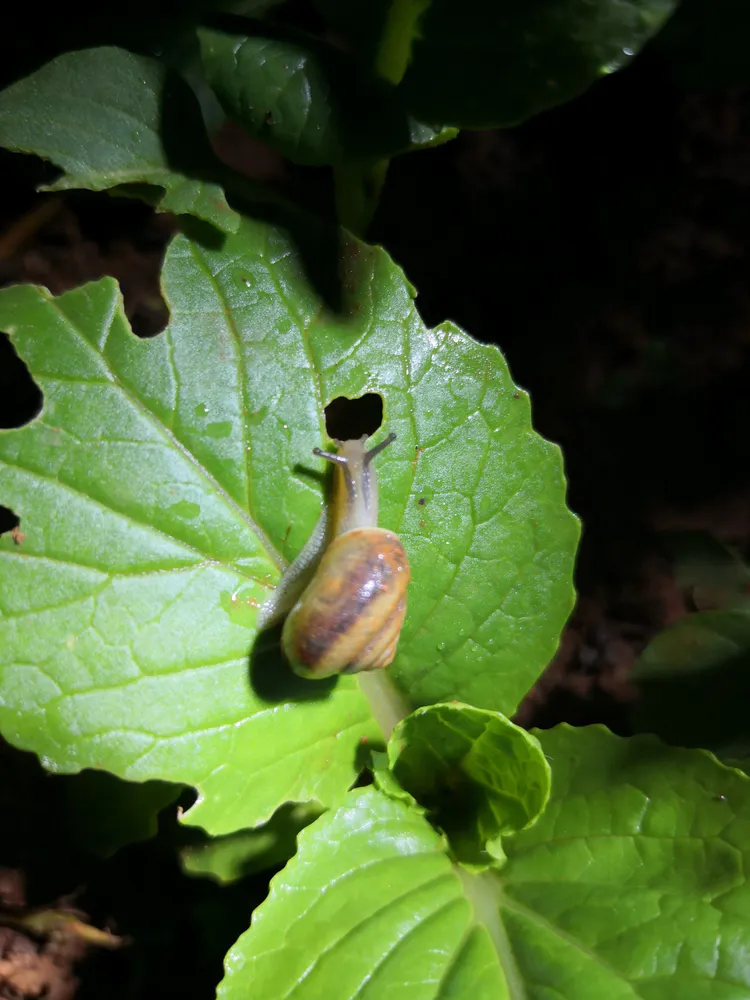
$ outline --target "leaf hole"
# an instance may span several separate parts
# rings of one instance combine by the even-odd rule
[[[43,396],[40,390],[33,380],[28,368],[15,351],[10,337],[4,333],[0,333],[0,428],[6,429],[23,427],[41,412]]]
[[[360,439],[363,435],[372,436],[383,424],[383,400],[379,393],[367,393],[360,397],[352,399],[342,396],[336,398],[326,406],[324,413],[327,433],[334,440],[345,440]]]
[[[20,524],[20,519],[12,510],[0,505],[0,535],[13,531],[18,531]]]
[[[174,217],[164,213],[157,213],[149,206],[138,201],[138,193],[148,192],[148,186],[126,185],[120,187],[122,193],[130,192],[136,197],[108,198],[89,192],[76,192],[66,196],[69,218],[64,233],[64,251],[74,257],[81,257],[88,271],[82,280],[89,280],[107,274],[117,279],[123,298],[127,318],[135,335],[143,339],[154,337],[165,329],[169,321],[169,312],[162,294],[160,279],[167,246],[177,227]]]

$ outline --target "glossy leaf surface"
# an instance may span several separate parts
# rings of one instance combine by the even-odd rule
[[[336,396],[378,392],[384,398],[385,426],[399,437],[379,458],[381,524],[402,534],[412,567],[408,612],[396,660],[384,682],[410,706],[454,698],[510,714],[552,655],[573,599],[571,575],[579,524],[565,508],[560,452],[531,429],[528,398],[513,385],[501,355],[449,324],[428,331],[415,310],[412,290],[383,251],[350,241],[343,248],[344,311],[334,314],[320,299],[287,232],[249,221],[215,250],[178,236],[167,253],[163,282],[172,320],[166,332],[146,342],[131,335],[116,285],[109,278],[54,299],[42,289],[20,286],[0,292],[0,323],[44,393],[43,412],[26,428],[0,433],[0,501],[20,515],[23,539],[0,538],[0,723],[6,739],[37,752],[52,769],[105,768],[128,780],[156,779],[194,785],[200,796],[187,818],[218,835],[263,822],[285,801],[336,802],[362,766],[361,742],[379,736],[368,703],[352,675],[324,682],[296,680],[279,657],[277,636],[255,632],[258,609],[311,532],[323,504],[323,464],[311,451],[325,441],[323,407]]]
[[[600,727],[579,730],[563,727],[539,735],[554,772],[549,806],[532,828],[502,839],[507,857],[503,866],[474,876],[449,862],[445,847],[420,810],[372,789],[353,791],[340,809],[321,818],[300,835],[298,854],[272,882],[269,897],[255,912],[251,928],[229,952],[220,1000],[251,996],[260,1000],[292,995],[301,1000],[325,996],[335,1000],[395,996],[425,1000],[466,997],[541,1000],[669,1000],[674,997],[708,1000],[742,1000],[750,989],[750,887],[747,881],[750,781],[702,752],[673,750],[650,738],[619,739]]]
[[[302,1000],[315,997],[348,998],[402,997],[406,1000],[470,996],[478,1000],[499,1000],[509,997],[488,930],[474,916],[461,880],[445,853],[443,841],[430,827],[421,812],[371,789],[351,792],[342,808],[323,817],[300,834],[298,855],[272,880],[270,898],[255,911],[252,928],[231,948],[225,964],[226,975],[218,991],[219,1000],[251,996],[260,1000],[292,995]]]

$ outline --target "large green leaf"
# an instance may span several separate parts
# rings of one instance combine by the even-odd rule
[[[571,573],[579,523],[565,508],[560,451],[531,430],[528,397],[515,388],[498,349],[478,345],[450,323],[428,331],[417,315],[410,286],[382,250],[351,241],[344,246],[345,313],[333,316],[309,283],[289,235],[260,222],[248,222],[219,249],[208,249],[180,235],[167,251],[163,282],[172,320],[166,332],[145,342],[130,333],[116,284],[108,278],[54,299],[44,289],[18,286],[0,292],[0,322],[44,393],[43,411],[29,426],[0,434],[0,500],[20,515],[24,543],[0,538],[0,727],[10,741],[40,754],[48,767],[63,771],[102,766],[131,781],[152,778],[194,785],[201,794],[188,817],[216,834],[258,824],[286,800],[336,802],[361,767],[360,742],[380,735],[355,677],[327,683],[296,680],[281,661],[272,634],[256,642],[256,610],[311,531],[322,506],[322,465],[311,450],[325,441],[323,409],[336,396],[378,392],[384,398],[386,426],[399,437],[379,459],[382,523],[402,534],[412,566],[408,611],[397,658],[387,677],[369,679],[407,707],[453,698],[510,714],[551,657],[573,600]]]
[[[406,40],[393,38],[391,44],[411,45],[411,60],[400,88],[406,108],[419,119],[461,127],[485,128],[511,125],[574,97],[603,75],[625,66],[675,9],[678,0],[392,0],[315,0],[332,22],[346,30],[367,56],[373,49],[372,34],[399,17],[393,13],[397,8],[422,10],[414,28],[414,16],[400,18],[413,37]]]
[[[12,150],[37,154],[65,171],[48,189],[84,188],[96,191],[119,187],[141,194],[165,211],[196,216],[232,233],[239,226],[239,215],[228,206],[221,187],[207,178],[215,162],[205,132],[197,100],[186,84],[156,61],[110,46],[65,54],[0,93],[0,145]],[[142,185],[164,190],[147,192]]]
[[[697,1000],[738,1000],[750,995],[750,884],[746,875],[750,858],[750,784],[745,776],[719,764],[706,752],[669,749],[652,737],[616,738],[602,727],[579,730],[563,727],[538,735],[554,771],[551,803],[535,826],[503,842],[509,859],[502,875],[503,923],[521,978],[530,984],[529,997],[535,1000],[555,995],[563,1000],[670,1000],[675,997]]]
[[[449,863],[446,847],[417,808],[372,789],[353,792],[341,808],[322,817],[300,834],[298,854],[272,882],[269,897],[254,913],[252,927],[229,952],[220,1000],[279,998],[346,1000],[395,997],[423,1000],[472,997],[478,1000],[673,1000],[744,1000],[750,993],[750,884],[745,876],[750,858],[750,781],[702,752],[670,750],[651,738],[619,739],[600,727],[582,730],[563,727],[539,736],[553,767],[552,795],[546,811],[531,829],[503,839],[507,860],[502,868],[475,876]]]
[[[254,912],[252,927],[227,954],[225,978],[218,989],[218,1000],[269,1000],[281,997],[373,1000],[388,997],[421,1000],[440,997],[471,997],[475,1000],[499,1000],[509,997],[488,931],[475,917],[460,878],[447,857],[445,845],[420,812],[371,788],[351,793],[341,810],[326,815],[300,834],[298,854],[272,882],[269,899]]]
[[[227,112],[253,134],[296,163],[337,165],[348,160],[366,159],[439,144],[456,136],[455,129],[433,128],[410,119],[394,96],[393,88],[367,74],[356,60],[312,37],[280,32],[265,25],[247,23],[255,29],[239,33],[208,29],[199,30],[205,76]]]

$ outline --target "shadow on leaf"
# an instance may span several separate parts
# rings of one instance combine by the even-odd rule
[[[337,682],[335,677],[323,680],[308,680],[295,675],[282,655],[280,646],[281,632],[281,625],[277,625],[260,632],[249,656],[249,678],[252,689],[263,700],[270,703],[317,700],[329,697]]]

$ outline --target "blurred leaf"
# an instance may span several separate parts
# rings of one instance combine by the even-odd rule
[[[98,191],[124,186],[132,193],[139,192],[163,211],[195,216],[231,233],[237,230],[240,216],[229,207],[221,187],[209,179],[210,170],[216,163],[205,133],[197,100],[186,84],[155,61],[115,48],[106,47],[65,54],[0,93],[0,144],[8,149],[37,155],[54,163],[65,172],[48,190],[81,188]],[[162,189],[163,193],[138,191],[139,184]]]
[[[747,775],[750,775],[750,756],[744,756],[740,758],[736,758],[729,756],[723,756],[722,761],[725,765],[739,770],[743,772]],[[746,742],[742,749],[746,755],[750,749],[750,742]]]
[[[3,916],[3,923],[30,933],[34,937],[47,937],[59,942],[76,938],[89,947],[99,947],[114,950],[130,943],[127,938],[119,937],[106,930],[102,930],[87,923],[81,918],[86,915],[70,909],[39,909],[22,916]]]
[[[395,778],[426,808],[445,832],[459,860],[476,864],[490,862],[488,843],[533,824],[545,806],[549,793],[550,769],[536,738],[498,714],[454,703],[437,705],[417,710],[397,726],[389,743],[389,757]]]
[[[736,755],[729,745],[750,739],[750,724],[747,707],[750,702],[750,612],[737,610],[703,612],[685,616],[656,636],[639,657],[631,677],[640,689],[640,699],[633,712],[633,723],[638,731],[655,733],[669,743],[682,746],[710,748],[720,754]]]
[[[456,130],[430,127],[410,119],[395,99],[393,88],[367,74],[358,62],[342,52],[311,37],[279,30],[268,25],[254,24],[241,34],[206,28],[199,31],[205,76],[227,112],[252,134],[294,162],[307,165],[338,164],[348,160],[371,159],[413,149],[438,145],[456,136]]]
[[[405,103],[412,113],[427,120],[438,120],[461,127],[486,128],[512,125],[578,95],[601,76],[625,66],[673,11],[677,0],[528,0],[524,3],[492,0],[432,0],[420,23],[412,60],[402,84]]]
[[[465,128],[507,127],[573,98],[602,76],[624,67],[671,15],[678,0],[525,0],[424,0],[411,44],[411,59],[400,89],[406,109],[418,119]],[[364,57],[371,60],[393,6],[388,0],[316,0],[328,19],[351,37]],[[415,0],[397,0],[404,5]]]
[[[750,607],[750,572],[742,559],[733,551],[705,532],[669,532],[662,535],[662,539],[673,555],[676,580],[679,586],[689,591],[696,607],[700,610],[726,609],[734,607]]]
[[[196,830],[186,830],[185,834],[193,841],[181,847],[179,853],[183,869],[189,874],[207,876],[226,884],[286,862],[296,851],[298,833],[320,815],[321,808],[309,805],[289,804],[280,808],[267,823],[251,830],[241,830],[223,837],[209,837]]]
[[[665,62],[675,82],[686,91],[719,91],[747,84],[750,79],[747,54],[750,35],[750,10],[743,0],[682,0],[675,14],[654,42],[655,50]]]
[[[318,0],[313,0],[315,6],[321,14],[338,32],[344,36],[365,64],[369,66],[375,66],[377,51],[381,43],[392,4],[389,0]]]

